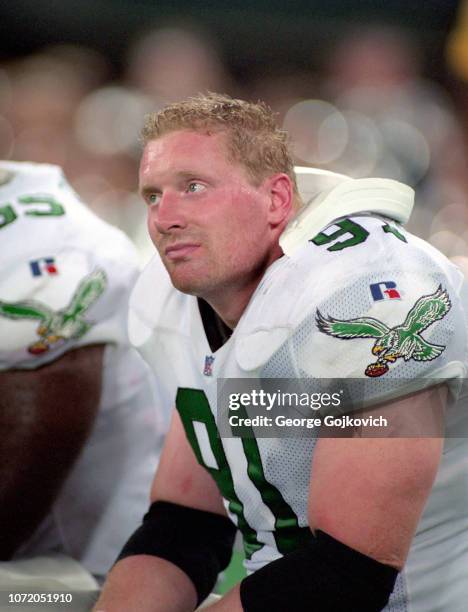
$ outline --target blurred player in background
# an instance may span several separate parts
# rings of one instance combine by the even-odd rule
[[[177,406],[153,487],[152,504],[143,523],[124,548],[95,609],[116,612],[128,610],[174,612],[193,610],[204,600],[229,558],[236,525],[243,535],[248,577],[209,609],[220,611],[272,612],[322,610],[462,611],[468,596],[465,570],[468,559],[466,440],[440,439],[448,388],[455,389],[466,370],[466,330],[459,295],[462,274],[438,252],[394,223],[413,195],[405,185],[384,179],[344,180],[314,201],[329,208],[328,215],[300,215],[288,225],[300,204],[285,133],[278,130],[269,108],[212,94],[173,104],[148,119],[144,131],[145,147],[140,168],[140,189],[148,208],[148,230],[159,253],[141,275],[131,297],[130,337],[175,394]],[[217,383],[222,379],[309,378],[317,382],[330,377],[351,383],[354,378],[369,380],[368,406],[387,400],[384,415],[391,417],[391,435],[359,438],[362,432],[352,430],[349,438],[318,437],[316,429],[304,437],[221,437]],[[447,431],[460,434],[460,414],[449,407],[446,417]]]
[[[61,552],[80,562],[98,580],[102,580],[125,540],[142,518],[166,425],[150,370],[128,343],[126,328],[129,293],[139,272],[135,250],[123,233],[99,219],[82,204],[56,165],[0,162],[0,416],[0,518],[1,530],[0,559],[5,560],[27,558]]]

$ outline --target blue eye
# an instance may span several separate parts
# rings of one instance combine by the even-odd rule
[[[148,195],[148,203],[152,205],[158,203],[160,198],[160,194],[153,193]]]
[[[192,182],[188,184],[187,191],[191,193],[196,193],[204,190],[205,188],[206,187],[202,184],[197,182]]]

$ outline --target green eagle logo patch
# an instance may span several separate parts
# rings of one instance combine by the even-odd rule
[[[389,363],[394,363],[397,359],[402,358],[406,361],[413,359],[417,361],[429,361],[439,357],[446,347],[427,342],[420,334],[436,321],[445,317],[452,306],[447,292],[439,285],[438,289],[432,294],[420,297],[409,312],[404,322],[400,325],[390,328],[382,322],[372,317],[364,317],[347,320],[340,320],[330,317],[326,318],[317,309],[316,318],[318,329],[327,335],[346,340],[358,338],[375,338],[376,340],[371,350],[373,355],[378,356],[377,361],[368,365],[365,371],[365,376],[376,377],[383,375],[389,371]]]
[[[41,339],[28,347],[28,351],[32,354],[42,354],[58,343],[62,343],[67,340],[80,338],[92,327],[92,323],[86,321],[83,316],[86,311],[101,295],[107,285],[107,279],[103,270],[96,270],[82,279],[72,297],[70,302],[65,308],[54,311],[44,303],[34,300],[26,300],[22,302],[9,303],[0,300],[0,315],[12,319],[34,319],[40,322],[36,332]]]

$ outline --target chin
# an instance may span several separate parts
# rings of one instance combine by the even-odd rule
[[[198,264],[193,266],[193,262],[185,262],[183,265],[179,264],[175,266],[166,266],[168,272],[174,287],[181,292],[199,297],[203,297],[208,292],[209,292],[212,285],[208,278],[207,270]]]
[[[174,287],[181,292],[191,295],[197,296],[201,296],[203,292],[203,286],[193,278],[184,278],[179,275],[175,274],[171,274],[171,280]]]
[[[182,278],[175,275],[171,277],[173,286],[179,291],[186,294],[202,298],[208,301],[224,291],[224,286],[220,286],[219,284],[212,282],[210,283],[206,277],[200,277]]]

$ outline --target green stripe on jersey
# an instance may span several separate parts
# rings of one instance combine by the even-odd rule
[[[249,560],[253,553],[262,548],[263,544],[258,541],[256,532],[248,524],[244,515],[244,506],[235,491],[230,468],[225,455],[223,445],[218,433],[215,420],[210,408],[208,400],[204,392],[196,389],[178,388],[176,400],[176,406],[179,413],[188,439],[199,463],[207,469],[217,484],[223,497],[229,501],[229,511],[237,516],[238,526],[243,535],[245,555]],[[205,464],[194,427],[194,422],[199,422],[205,425],[212,451],[218,466],[218,470]]]
[[[258,535],[250,526],[245,518],[243,504],[236,494],[230,468],[209,402],[203,391],[192,389],[178,389],[176,405],[189,441],[200,464],[206,468],[215,480],[223,496],[229,503],[229,510],[238,516],[238,526],[243,535],[246,556],[249,560],[252,554],[264,545],[258,540]],[[242,437],[242,444],[247,463],[247,476],[259,492],[263,502],[276,519],[273,534],[278,551],[283,555],[300,547],[313,537],[309,527],[299,527],[297,516],[277,488],[266,479],[257,440],[253,436],[253,431],[249,428],[249,437]],[[195,431],[194,422],[203,423],[206,428],[209,441],[218,469],[208,466],[204,460],[202,451]]]

